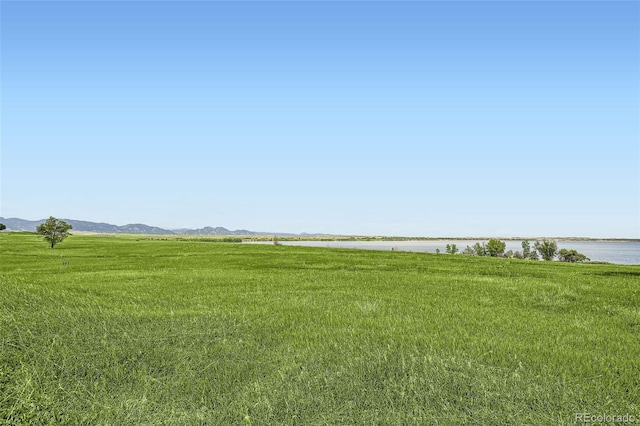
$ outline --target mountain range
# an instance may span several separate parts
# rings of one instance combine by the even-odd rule
[[[241,235],[245,236],[254,235],[303,236],[318,236],[326,234],[298,234],[275,232],[258,232],[241,229],[242,230],[229,230],[223,227],[215,227],[207,226],[203,228],[195,229],[178,229],[170,230],[144,224],[129,224],[121,226],[105,223],[100,223],[69,219],[61,219],[73,226],[73,230],[81,232],[104,233],[148,234],[167,234],[190,235]],[[46,219],[33,221],[17,218],[6,218],[0,217],[0,223],[4,224],[8,231],[22,231],[35,232],[37,226],[43,223]]]

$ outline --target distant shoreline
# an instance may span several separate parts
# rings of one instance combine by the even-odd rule
[[[471,237],[412,237],[390,236],[364,236],[342,235],[324,235],[320,236],[306,235],[296,235],[275,233],[271,235],[213,234],[157,234],[110,232],[76,231],[71,230],[71,234],[82,235],[140,237],[147,239],[197,239],[208,238],[213,239],[235,237],[250,241],[271,241],[275,235],[280,241],[487,241],[491,239],[496,239],[504,241],[521,241],[525,240],[536,241],[548,240],[553,241],[598,242],[640,242],[640,239],[628,238],[603,238],[581,237],[499,237],[493,236]],[[35,233],[31,231],[22,231],[7,229],[4,233]]]
[[[525,240],[536,241],[548,240],[553,241],[597,242],[640,242],[640,239],[624,238],[600,238],[578,237],[480,237],[397,237],[375,236],[335,236],[311,237],[303,236],[299,237],[283,236],[278,236],[279,241],[480,241],[494,239],[505,241],[521,241]],[[263,236],[239,236],[245,239],[259,241],[269,240],[273,237]]]

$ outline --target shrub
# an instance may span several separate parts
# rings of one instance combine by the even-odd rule
[[[495,239],[490,239],[486,246],[486,252],[489,256],[494,257],[503,256],[506,246],[505,242]]]
[[[558,258],[560,261],[573,263],[577,262],[581,262],[590,261],[590,260],[586,255],[579,253],[575,250],[561,249],[558,253]]]
[[[467,245],[465,249],[461,252],[461,254],[470,256],[474,256],[475,255],[475,251],[474,250],[471,246]]]
[[[476,243],[473,247],[473,249],[475,253],[476,256],[486,256],[487,254],[487,252],[486,247],[484,243],[481,245],[480,243]]]
[[[553,260],[557,253],[557,244],[552,241],[543,240],[542,242],[535,242],[535,248],[540,254],[544,261],[549,261]]]

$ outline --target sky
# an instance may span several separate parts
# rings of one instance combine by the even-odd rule
[[[640,2],[636,1],[234,1],[1,1],[0,6],[0,216],[35,220],[50,216],[117,224],[142,223],[171,229],[210,226],[259,231],[404,236],[564,236],[640,238]]]

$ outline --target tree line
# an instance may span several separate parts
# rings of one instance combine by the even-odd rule
[[[532,247],[528,239],[521,242],[522,251],[515,251],[510,250],[506,251],[506,243],[497,239],[491,239],[486,243],[477,243],[472,246],[467,245],[465,249],[459,253],[463,255],[474,256],[484,256],[536,260],[552,261],[556,258],[560,261],[573,263],[591,261],[588,257],[574,250],[562,249],[558,250],[557,244],[553,241],[544,240],[542,241],[536,241]],[[448,254],[457,254],[459,251],[456,244],[447,244],[445,251]],[[436,253],[441,252],[436,249]]]

